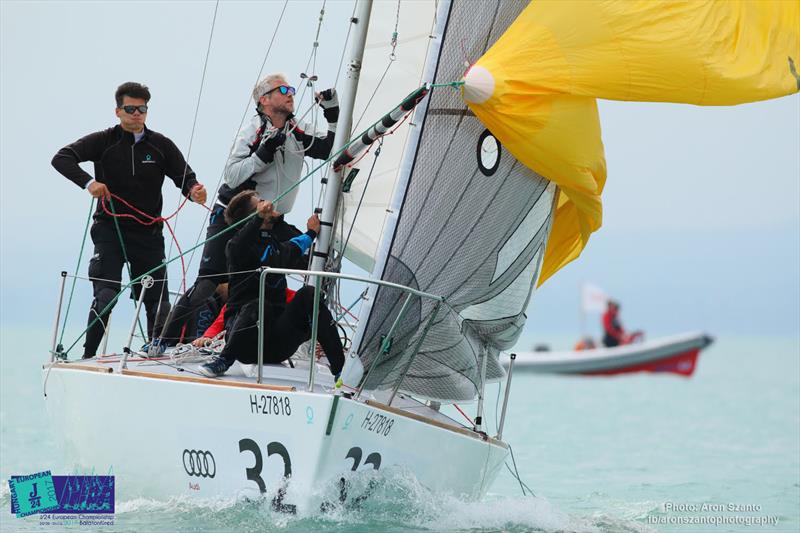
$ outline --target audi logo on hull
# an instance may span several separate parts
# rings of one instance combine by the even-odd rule
[[[188,475],[192,476],[214,478],[216,474],[216,465],[213,455],[210,451],[198,450],[192,450],[184,449],[182,458],[184,469]]]

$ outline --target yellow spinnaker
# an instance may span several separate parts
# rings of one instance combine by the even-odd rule
[[[472,111],[517,159],[559,185],[562,191],[539,280],[539,284],[581,254],[592,232],[600,227],[602,219],[601,193],[606,179],[605,161],[595,98],[619,100],[687,103],[699,105],[732,105],[788,95],[800,91],[800,0],[702,1],[609,0],[534,0],[465,76],[464,97]]]

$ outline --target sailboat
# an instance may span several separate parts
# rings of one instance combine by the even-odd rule
[[[173,364],[169,359],[153,359],[123,352],[83,361],[63,361],[56,357],[44,369],[47,410],[68,458],[76,465],[102,472],[113,468],[119,493],[157,497],[185,495],[206,497],[267,494],[279,510],[305,506],[320,487],[339,487],[347,473],[396,467],[409,470],[426,488],[471,498],[484,496],[510,453],[500,431],[490,436],[481,414],[485,385],[504,376],[497,353],[512,346],[524,322],[523,314],[535,286],[557,196],[555,185],[499,151],[499,143],[466,107],[456,89],[442,87],[425,97],[403,126],[386,139],[369,180],[370,159],[361,160],[361,174],[344,195],[338,182],[345,172],[329,172],[323,214],[342,213],[333,233],[321,236],[318,251],[329,242],[332,257],[343,255],[374,274],[370,277],[349,276],[312,265],[311,283],[351,282],[369,287],[346,366],[366,371],[349,386],[338,390],[328,368],[311,358],[296,360],[293,367],[261,364],[253,373],[237,365],[219,379],[199,377],[196,363]],[[459,80],[464,70],[464,54],[478,58],[517,16],[525,5],[458,2],[400,4],[399,25],[407,37],[392,69],[381,79],[398,5],[360,1],[355,17],[345,85],[338,88],[341,102],[340,132],[352,129],[344,120],[363,115],[362,124],[374,123],[417,88]],[[454,420],[439,410],[439,403],[473,402],[478,399],[477,415],[470,423]],[[360,497],[341,486],[338,503],[346,504]],[[216,413],[211,419],[196,414]]]
[[[343,389],[312,353],[290,366],[260,364],[253,370],[237,366],[219,379],[199,377],[196,363],[142,357],[129,350],[84,361],[65,361],[56,343],[60,313],[60,297],[50,361],[43,368],[45,401],[52,425],[71,463],[81,468],[114,472],[118,492],[127,496],[268,496],[278,511],[331,506],[319,492],[329,486],[338,494],[331,505],[357,503],[370,495],[347,490],[350,474],[397,468],[409,471],[426,488],[469,498],[484,496],[509,455],[509,446],[502,437],[511,373],[505,374],[498,355],[513,348],[525,322],[525,311],[538,284],[580,253],[590,233],[599,227],[599,197],[606,174],[593,97],[554,93],[499,110],[517,90],[538,90],[535,84],[508,82],[536,67],[505,71],[502,65],[471,61],[494,51],[532,8],[556,9],[561,3],[474,2],[445,0],[399,5],[361,0],[351,21],[353,34],[341,97],[340,132],[359,132],[358,122],[379,128],[358,136],[365,145],[384,133],[398,107],[409,119],[381,142],[379,159],[337,164],[328,174],[321,216],[324,223],[310,271],[261,270],[302,275],[336,301],[345,291],[339,285],[348,282],[367,287],[347,357]],[[587,127],[573,129],[575,152],[595,156],[579,163],[583,173],[569,172],[570,157],[547,158],[549,148],[565,136],[545,137],[565,109]],[[487,385],[506,377],[506,394],[498,431],[491,436],[483,418],[483,401]],[[385,75],[371,54],[392,52],[385,39],[394,27],[403,27],[406,51]],[[475,418],[463,423],[444,414],[439,405],[476,401]],[[538,148],[527,154],[514,130],[516,126],[541,128],[528,142]],[[345,275],[338,270],[343,256],[373,275]],[[544,108],[556,113],[548,121],[517,121],[517,112],[537,118]],[[341,135],[334,150],[355,146]],[[462,93],[453,88],[469,66]],[[403,107],[409,95],[415,95],[413,112]],[[593,133],[599,141],[581,145]]]

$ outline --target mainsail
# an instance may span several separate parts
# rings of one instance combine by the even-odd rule
[[[395,388],[440,401],[473,400],[480,389],[482,364],[485,357],[487,381],[504,375],[497,359],[498,350],[511,348],[517,339],[525,320],[524,314],[539,272],[551,224],[554,203],[558,195],[555,186],[514,159],[465,106],[458,91],[437,88],[417,109],[408,132],[393,196],[372,276],[445,297],[438,309],[436,301],[413,297],[389,339],[390,327],[402,310],[405,295],[398,290],[383,287],[374,291],[363,310],[354,346],[368,372],[365,389]],[[424,82],[442,83],[460,79],[469,58],[479,57],[508,27],[526,5],[522,2],[440,2],[423,74]],[[365,232],[376,230],[357,221]]]

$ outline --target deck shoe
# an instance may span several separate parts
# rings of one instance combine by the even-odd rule
[[[222,357],[214,357],[211,361],[200,366],[199,371],[204,375],[208,377],[217,377],[223,374],[230,368],[231,364]]]
[[[147,343],[142,346],[141,351],[145,353],[149,357],[159,357],[165,354],[166,347],[165,343],[160,339],[153,339],[151,342]]]

